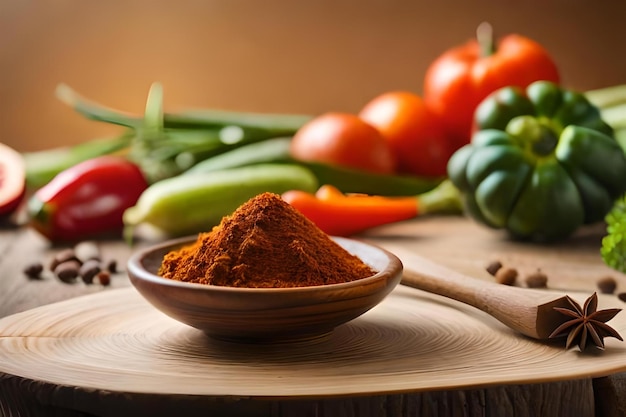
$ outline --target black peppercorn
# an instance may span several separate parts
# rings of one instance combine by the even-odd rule
[[[528,275],[525,280],[526,285],[530,288],[546,288],[547,286],[548,279],[547,275],[539,270],[533,273]]]
[[[495,275],[496,282],[500,284],[507,285],[515,285],[518,275],[518,271],[513,268],[503,267],[499,268]]]
[[[90,259],[81,265],[79,270],[79,274],[83,282],[87,284],[91,284],[93,282],[94,278],[97,274],[101,272],[101,268],[99,260],[95,259]]]
[[[25,267],[23,271],[26,276],[30,279],[41,279],[41,275],[43,271],[43,266],[40,262],[36,262],[30,264]]]
[[[68,283],[74,283],[79,274],[80,264],[77,260],[71,260],[58,264],[54,270],[55,275],[63,282]]]
[[[613,294],[617,287],[617,283],[615,279],[611,276],[607,276],[602,278],[597,281],[597,285],[600,292],[606,294]]]
[[[502,263],[499,261],[492,261],[486,268],[487,272],[493,276],[495,276],[499,269],[500,270],[502,267]]]

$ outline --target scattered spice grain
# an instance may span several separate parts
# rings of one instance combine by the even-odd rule
[[[538,270],[526,276],[525,281],[527,287],[532,288],[547,288],[548,276],[540,270]]]
[[[58,264],[54,270],[54,274],[64,283],[73,283],[79,275],[80,262],[76,260],[70,260],[65,262]]]
[[[80,262],[72,248],[67,248],[62,250],[61,250],[55,254],[51,261],[49,268],[51,271],[55,271],[58,266],[63,263],[71,261],[76,261]]]
[[[516,269],[507,267],[502,267],[497,270],[495,277],[496,282],[500,284],[513,286],[517,282],[518,272]]]
[[[79,271],[79,275],[83,282],[87,284],[92,284],[95,276],[100,273],[102,269],[99,260],[92,258],[83,263],[80,267]]]
[[[604,294],[613,294],[617,288],[617,284],[616,279],[610,276],[605,276],[607,277],[600,278],[597,282],[597,286],[600,292]]]
[[[34,262],[28,265],[23,269],[23,273],[30,279],[44,279],[46,271],[49,271],[62,282],[68,284],[74,284],[79,282],[78,278],[87,285],[91,285],[100,273],[106,271],[105,276],[100,280],[102,285],[109,285],[111,280],[111,274],[118,274],[117,260],[113,259],[109,260],[106,264],[102,261],[100,248],[97,242],[93,241],[81,241],[72,247],[64,248],[56,252],[45,268],[41,262]]]
[[[500,261],[494,261],[492,262],[487,265],[486,270],[490,275],[495,276],[497,272],[501,269],[503,265],[502,264]]]
[[[221,222],[209,232],[201,233],[193,244],[168,253],[163,260],[158,274],[166,278],[182,281],[221,286],[261,288],[275,288],[313,286],[346,282],[370,276],[376,272],[359,258],[349,253],[309,220],[277,195],[272,193],[262,193],[244,203],[232,214],[223,218]]]
[[[112,274],[114,274],[118,272],[118,265],[117,260],[113,259],[110,259],[106,264],[106,265],[105,269]]]
[[[99,271],[94,278],[100,285],[105,286],[109,286],[111,282],[110,275],[109,271],[103,270]]]
[[[626,292],[621,292],[617,294],[618,299],[619,299],[624,302],[626,302]]]
[[[35,262],[26,266],[23,271],[26,276],[30,279],[36,280],[37,279],[41,279],[42,277],[42,273],[44,268],[41,262]]]

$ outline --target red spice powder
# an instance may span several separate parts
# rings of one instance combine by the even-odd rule
[[[231,215],[223,218],[220,224],[207,233],[201,233],[193,244],[169,253],[164,257],[159,273],[163,277],[181,281],[222,286],[259,288],[275,288],[313,286],[346,282],[371,276],[376,272],[359,258],[349,253],[303,215],[274,193],[263,193],[243,204]]]

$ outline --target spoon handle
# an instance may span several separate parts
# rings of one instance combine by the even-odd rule
[[[472,277],[435,263],[427,259],[416,256],[409,257],[402,257],[404,268],[402,283],[428,292],[444,296],[467,304],[488,312],[493,311],[495,302],[512,299],[519,289]]]
[[[566,306],[564,298],[555,299],[555,295],[543,291],[504,285],[469,276],[436,263],[401,248],[389,248],[400,257],[404,265],[402,284],[459,301],[483,311],[495,318],[510,328],[531,337],[541,339],[547,338],[558,322],[558,313],[554,313],[552,306]]]

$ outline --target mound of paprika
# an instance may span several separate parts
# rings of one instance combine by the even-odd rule
[[[348,252],[305,217],[274,193],[261,193],[243,204],[229,216],[225,216],[220,223],[209,232],[200,233],[195,243],[165,254],[158,274],[165,278],[181,281],[218,286],[257,288],[276,288],[314,286],[347,282],[371,276],[376,272],[356,256]]]

